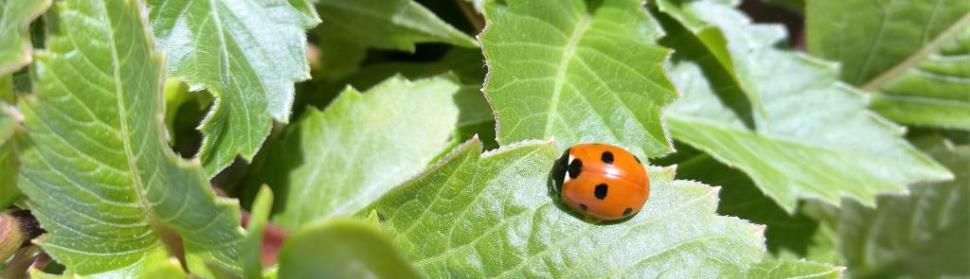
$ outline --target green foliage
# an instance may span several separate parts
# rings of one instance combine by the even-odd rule
[[[970,130],[970,67],[966,58],[970,53],[970,2],[961,0],[918,1],[836,0],[807,1],[806,16],[807,45],[810,52],[821,57],[841,62],[843,80],[873,92],[873,109],[893,120],[908,124],[956,128]]]
[[[327,79],[342,78],[356,70],[365,57],[367,48],[375,48],[399,50],[414,52],[416,43],[435,42],[446,43],[464,47],[474,47],[478,44],[468,36],[440,19],[432,12],[420,4],[412,0],[357,0],[353,1],[337,0],[318,0],[317,4],[322,17],[329,21],[318,30],[321,51],[322,69],[321,77]]]
[[[236,245],[241,237],[237,208],[234,203],[216,198],[198,162],[186,162],[177,157],[165,144],[161,87],[163,66],[141,13],[143,7],[136,1],[73,0],[60,3],[55,7],[55,15],[62,24],[47,41],[47,49],[36,54],[35,72],[37,77],[34,95],[21,102],[27,132],[21,144],[22,167],[19,186],[29,198],[29,206],[48,233],[37,242],[55,259],[77,274],[100,274],[125,277],[138,276],[169,260],[174,252],[184,256],[190,272],[207,275],[206,263],[211,261],[236,269]],[[181,238],[181,246],[173,245],[174,238]]]
[[[41,15],[51,5],[51,0],[0,0],[0,76],[4,76],[13,72],[32,61],[32,48],[30,40],[28,27],[31,21]]]
[[[293,81],[310,78],[305,52],[306,44],[303,29],[315,25],[319,20],[290,5],[306,0],[255,0],[233,1],[148,0],[151,28],[157,39],[158,48],[168,54],[167,75],[178,77],[197,90],[205,89],[218,100],[199,127],[205,137],[198,155],[210,176],[214,175],[227,166],[239,155],[250,161],[269,134],[273,120],[287,123],[293,99]]]
[[[707,1],[681,1],[679,10],[664,9],[668,13],[683,17],[705,19],[723,31],[734,69],[724,69],[725,63],[711,63],[722,49],[712,48],[685,52],[674,58],[670,76],[685,95],[667,109],[668,122],[674,138],[704,151],[725,164],[741,169],[751,177],[764,193],[790,212],[794,211],[799,198],[819,199],[835,204],[844,196],[872,204],[875,194],[885,192],[902,192],[907,184],[919,181],[948,179],[951,174],[903,140],[899,128],[865,111],[865,101],[857,91],[837,81],[831,66],[805,56],[771,47],[784,36],[779,28],[748,23],[748,19],[729,6]],[[740,98],[737,91],[717,92],[722,88],[732,88],[737,85],[751,104],[756,128],[750,129],[723,99]],[[671,33],[674,48],[699,40],[692,34]],[[735,84],[734,79],[704,79],[711,71],[716,77],[735,72],[741,82]]]
[[[260,189],[251,208],[252,212],[249,217],[248,230],[243,243],[240,249],[240,265],[243,270],[243,276],[246,278],[262,278],[262,267],[261,258],[263,235],[271,213],[273,198],[272,191],[267,187],[263,185]]]
[[[553,278],[804,278],[969,277],[970,209],[970,3],[956,0],[761,0],[791,7],[785,26],[766,24],[763,3],[734,0],[60,0],[0,0],[0,209],[18,213],[18,226],[0,227],[0,242],[19,248],[27,235],[42,234],[8,259],[0,259],[0,277],[71,278],[437,278],[446,277]],[[563,150],[588,141],[624,146],[647,163],[652,195],[637,215],[611,223],[592,220],[564,206],[552,177],[561,175]]]
[[[967,215],[970,210],[970,145],[955,146],[950,142],[934,137],[920,139],[929,153],[957,174],[956,179],[946,183],[914,185],[910,187],[910,196],[883,196],[878,200],[876,209],[865,207],[856,203],[849,203],[841,212],[839,223],[840,249],[845,256],[852,276],[860,278],[880,278],[895,275],[903,275],[919,278],[954,276],[965,276],[970,273],[970,255],[967,251],[967,237],[970,233],[970,219]]]
[[[16,148],[15,133],[18,125],[16,117],[12,112],[13,108],[6,101],[12,98],[6,98],[13,95],[12,81],[9,76],[0,76],[0,194],[0,208],[6,208],[21,197],[16,185],[16,181],[18,161]]]
[[[841,273],[844,268],[821,264],[803,261],[779,260],[769,260],[756,265],[742,275],[731,275],[734,276],[748,278],[797,278],[801,279],[816,278],[841,278]]]
[[[714,215],[718,190],[696,182],[673,180],[673,169],[651,169],[651,198],[644,208],[630,221],[612,224],[589,223],[567,211],[551,197],[550,171],[559,153],[552,142],[522,142],[482,154],[481,144],[474,140],[459,147],[446,159],[421,176],[404,184],[358,215],[362,215],[374,209],[385,218],[384,225],[394,236],[394,243],[406,251],[416,267],[432,277],[439,278],[460,275],[475,277],[551,277],[555,278],[588,277],[652,277],[662,275],[672,277],[706,277],[729,271],[742,271],[759,259],[763,253],[761,232],[756,226],[739,219]],[[680,268],[687,264],[695,265],[688,269]]]
[[[655,42],[662,34],[660,28],[641,6],[642,0],[608,0],[591,3],[581,0],[555,1],[535,1],[511,0],[486,2],[485,16],[489,24],[481,36],[482,45],[489,71],[484,90],[496,113],[498,143],[506,144],[529,139],[544,139],[554,137],[559,151],[579,142],[603,142],[624,146],[640,157],[663,155],[673,150],[661,121],[660,108],[673,101],[677,95],[662,66],[670,51],[659,46]]]
[[[268,155],[258,175],[254,176],[254,184],[267,183],[279,196],[278,202],[286,207],[273,218],[280,225],[294,229],[315,219],[353,214],[393,187],[422,171],[442,150],[451,145],[450,137],[460,119],[459,100],[465,95],[479,94],[474,91],[467,91],[449,77],[437,77],[412,82],[395,76],[362,94],[349,87],[323,112],[311,108],[299,121],[266,151]],[[306,154],[300,158],[294,154]]]
[[[279,277],[284,278],[398,278],[407,279],[423,277],[410,265],[404,256],[379,229],[364,221],[336,219],[310,226],[293,235],[280,252],[280,264]]]

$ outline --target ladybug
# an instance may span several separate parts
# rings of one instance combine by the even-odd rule
[[[604,144],[580,144],[570,147],[564,154],[560,166],[562,173],[561,187],[557,189],[562,200],[565,204],[582,215],[596,220],[611,221],[626,218],[635,214],[639,211],[649,196],[649,178],[640,160],[628,151],[620,147]]]

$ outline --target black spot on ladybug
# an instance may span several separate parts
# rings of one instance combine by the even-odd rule
[[[623,216],[629,216],[632,212],[632,208],[626,208],[623,213]]]
[[[582,211],[587,211],[588,209],[587,205],[583,204],[580,204],[579,206]]]
[[[608,191],[608,187],[607,184],[601,183],[596,186],[594,190],[594,194],[597,199],[601,200],[605,199],[606,196]]]
[[[575,159],[570,163],[568,167],[568,171],[570,178],[574,179],[578,177],[580,174],[582,167],[583,163],[579,158]]]
[[[604,151],[601,156],[601,159],[604,163],[609,164],[613,164],[614,160],[614,158],[613,153],[612,153],[609,151]]]

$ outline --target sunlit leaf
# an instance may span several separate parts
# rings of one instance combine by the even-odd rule
[[[709,154],[725,164],[745,171],[762,191],[789,212],[793,212],[799,199],[817,199],[837,205],[844,196],[872,205],[875,194],[885,192],[903,192],[907,184],[919,181],[948,179],[952,174],[901,138],[902,129],[866,110],[864,97],[859,92],[837,80],[833,66],[815,59],[773,47],[784,35],[779,27],[753,24],[742,14],[730,6],[709,1],[678,1],[679,11],[665,10],[700,19],[722,30],[737,74],[742,78],[741,89],[751,103],[756,129],[748,128],[735,111],[726,106],[717,91],[732,84],[706,78],[708,72],[721,70],[701,61],[710,61],[712,55],[699,52],[686,52],[674,57],[670,76],[685,95],[666,110],[668,125],[675,138]],[[675,34],[670,37],[687,36],[686,40],[673,42],[674,46],[690,43],[690,34]]]
[[[271,0],[211,1],[175,0],[148,0],[152,30],[157,38],[158,48],[166,53],[168,65],[167,72],[170,76],[179,77],[195,89],[205,89],[217,98],[210,112],[200,126],[204,139],[198,155],[210,177],[233,162],[237,155],[247,160],[251,160],[269,134],[273,121],[288,122],[294,91],[293,82],[309,78],[304,30],[320,21],[291,5],[302,1]]]
[[[30,22],[42,14],[51,5],[51,0],[0,0],[0,77],[4,76],[13,72],[25,65],[29,63],[32,59],[31,53],[33,49],[29,36],[29,29]]]
[[[670,51],[656,44],[655,40],[662,35],[660,28],[646,12],[640,0],[608,0],[591,3],[581,0],[553,1],[533,1],[509,0],[486,2],[485,16],[488,24],[480,39],[490,71],[484,89],[496,113],[498,125],[497,137],[500,144],[507,144],[523,140],[555,138],[559,151],[579,142],[603,142],[624,146],[640,157],[661,155],[673,151],[660,116],[661,108],[675,99],[677,95],[662,66]]]
[[[721,274],[722,277],[752,278],[771,279],[779,279],[783,278],[800,279],[842,278],[842,273],[845,268],[818,263],[805,261],[785,260],[767,260],[753,266],[743,274]]]
[[[189,271],[203,276],[207,275],[206,262],[214,262],[236,270],[236,252],[241,233],[238,208],[233,202],[216,198],[198,161],[183,161],[170,150],[165,142],[161,85],[163,70],[162,57],[156,52],[142,12],[144,8],[139,1],[70,0],[58,3],[55,9],[59,27],[47,41],[47,49],[36,54],[34,95],[21,102],[27,132],[21,144],[22,169],[18,185],[29,198],[28,205],[48,233],[36,241],[56,260],[80,275],[98,274],[121,277],[137,277],[183,254]],[[179,238],[182,248],[174,243]]]
[[[394,243],[405,250],[416,267],[432,278],[455,276],[511,278],[526,277],[583,278],[616,276],[638,278],[662,277],[685,278],[712,277],[721,272],[742,272],[751,264],[758,262],[763,254],[761,229],[745,221],[714,214],[717,201],[717,189],[696,182],[673,180],[673,169],[651,169],[651,195],[643,210],[629,220],[613,224],[590,223],[559,205],[551,189],[550,172],[559,154],[553,143],[527,142],[504,146],[498,150],[481,154],[481,145],[475,140],[463,145],[425,174],[404,184],[357,214],[363,216],[375,208],[384,219],[383,227],[393,233]]]
[[[477,90],[465,90],[451,77],[440,77],[411,81],[398,77],[393,77],[362,94],[350,87],[323,111],[310,109],[277,141],[266,150],[268,157],[261,163],[262,168],[251,185],[265,183],[274,189],[281,212],[273,219],[282,226],[296,228],[313,220],[327,217],[353,214],[395,186],[420,172],[435,158],[453,144],[450,138],[460,120],[458,101],[462,95],[481,96]]]

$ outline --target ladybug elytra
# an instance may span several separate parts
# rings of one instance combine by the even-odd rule
[[[609,221],[622,219],[637,214],[649,196],[649,178],[640,160],[626,150],[616,146],[604,144],[579,144],[573,146],[565,152],[564,158],[565,169],[559,190],[559,194],[565,204],[582,215],[598,220]]]

